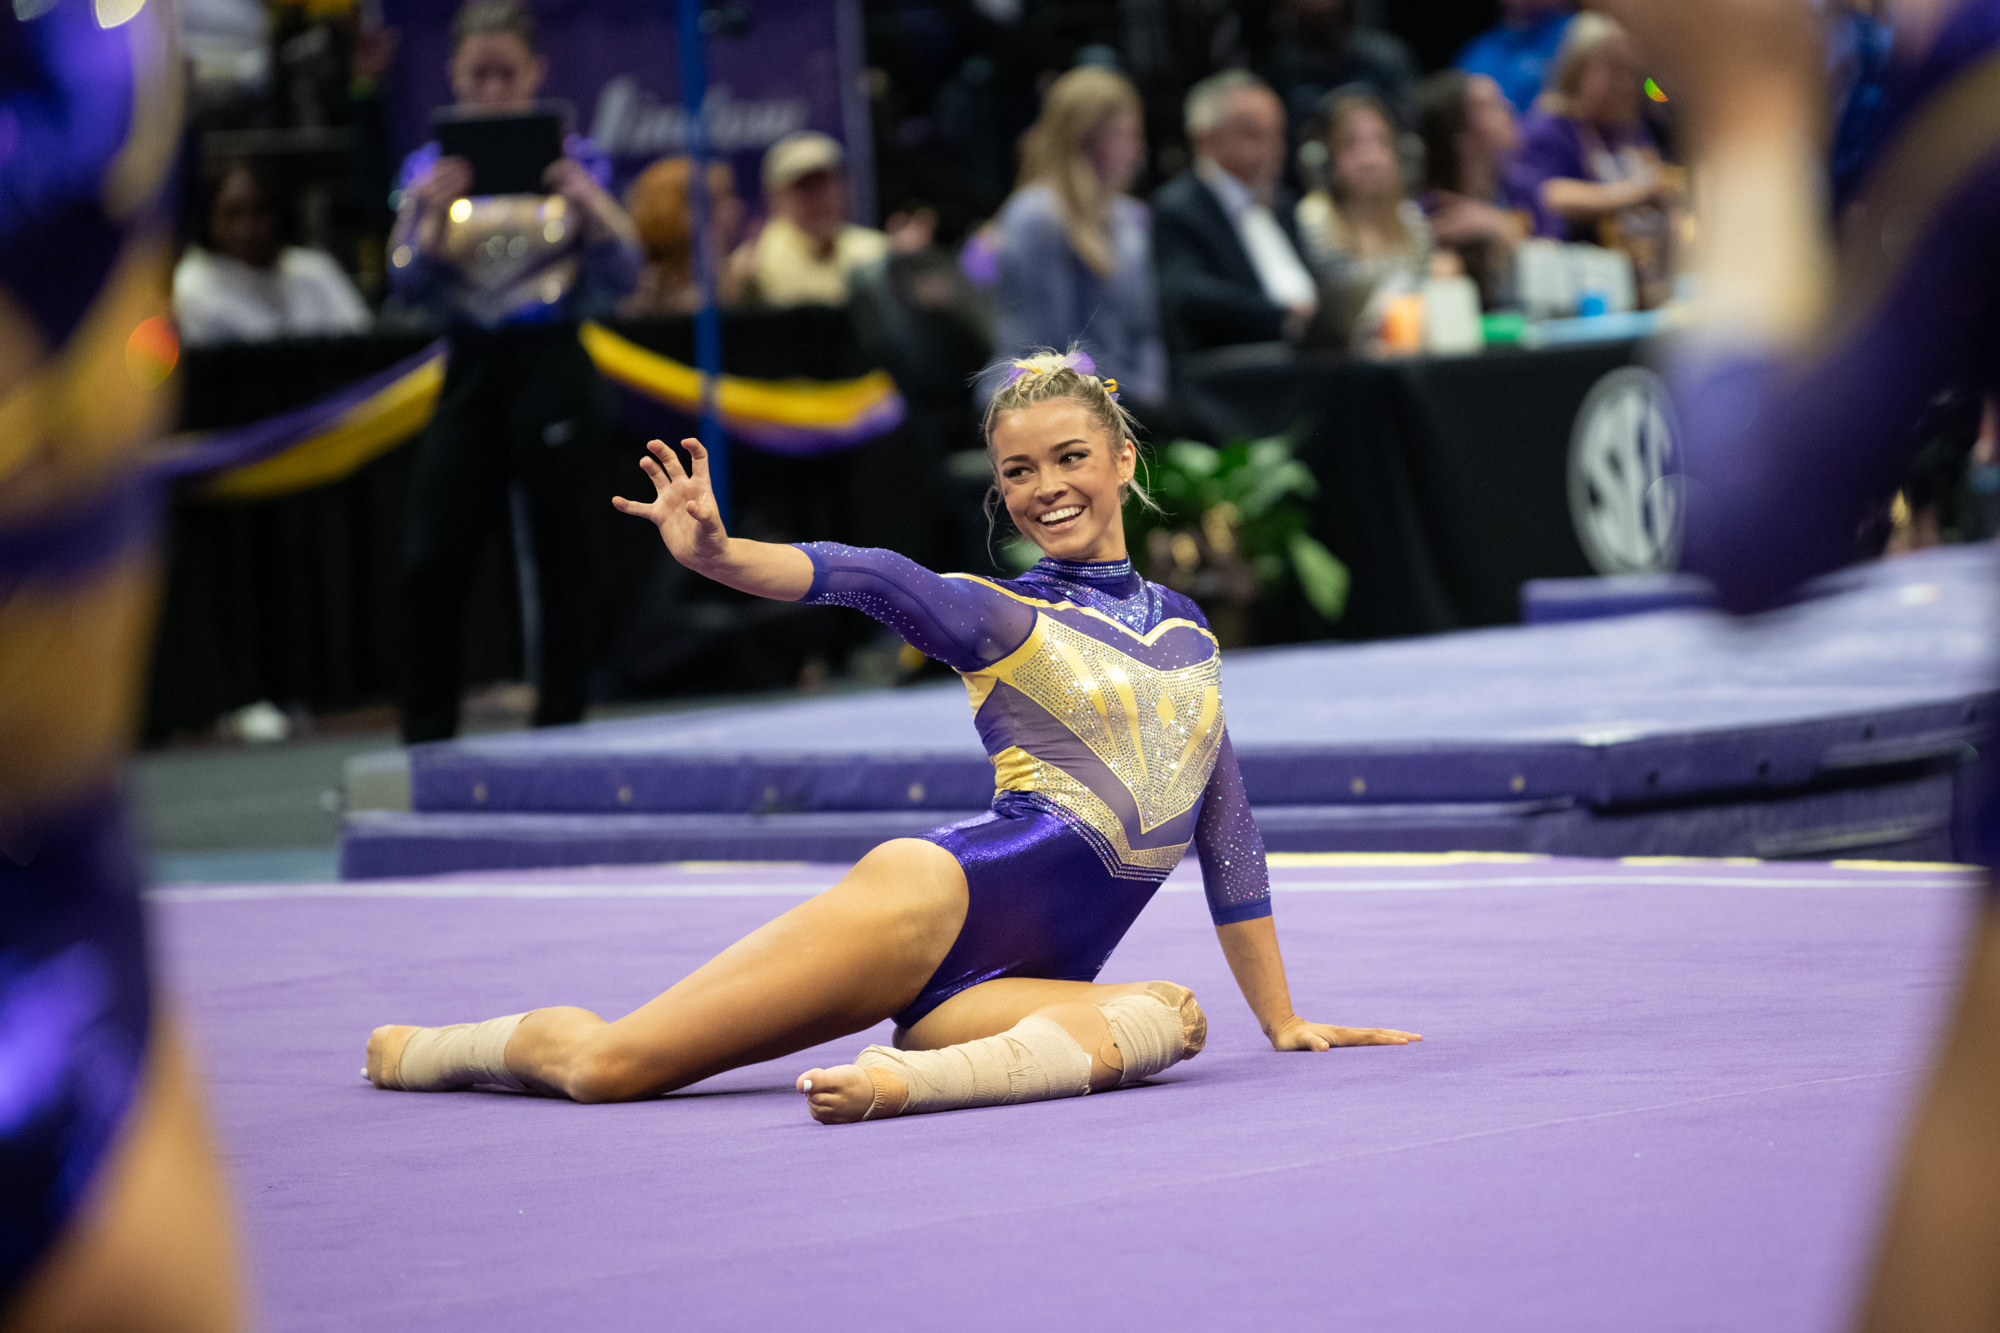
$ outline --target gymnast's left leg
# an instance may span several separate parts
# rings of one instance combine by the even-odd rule
[[[555,1006],[454,1028],[380,1027],[369,1037],[365,1073],[377,1086],[414,1091],[493,1088],[565,1097],[581,1102],[623,1101],[659,1095],[733,1068],[770,1059],[870,1028],[913,1003],[959,933],[968,904],[964,873],[949,851],[923,839],[895,839],[867,854],[833,888],[792,908],[732,945],[649,1002],[612,1023],[582,1008]]]
[[[1206,1019],[1190,990],[1165,981],[1111,985],[1007,977],[975,986],[945,1002],[910,1029],[896,1031],[896,1050],[872,1045],[851,1065],[806,1071],[796,1082],[815,1120],[831,1124],[899,1115],[1083,1095],[1141,1080],[1200,1052],[1206,1040]]]

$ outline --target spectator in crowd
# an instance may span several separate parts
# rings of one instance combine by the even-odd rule
[[[1225,71],[1198,82],[1186,96],[1185,125],[1197,157],[1194,166],[1160,188],[1153,197],[1153,244],[1163,327],[1169,349],[1178,355],[1226,345],[1302,338],[1317,311],[1319,290],[1301,254],[1292,202],[1279,184],[1286,153],[1283,110],[1276,95],[1260,80],[1242,71]]]
[[[1519,129],[1507,99],[1491,77],[1455,69],[1435,74],[1420,87],[1417,100],[1419,132],[1424,146],[1424,192],[1421,198],[1436,244],[1457,253],[1462,269],[1478,282],[1487,309],[1511,303],[1513,261],[1518,242],[1536,231],[1539,209],[1533,188],[1524,188],[1513,174],[1511,159],[1520,146]]]
[[[1543,96],[1522,126],[1522,146],[1515,163],[1523,184],[1532,187],[1543,212],[1538,234],[1565,240],[1590,241],[1626,251],[1633,262],[1643,305],[1656,305],[1669,278],[1668,248],[1671,238],[1673,183],[1641,115],[1643,81],[1638,46],[1616,21],[1598,13],[1580,14],[1568,28]]]
[[[322,251],[287,244],[277,199],[267,179],[248,164],[229,165],[215,181],[202,216],[202,236],[174,268],[173,303],[181,337],[188,345],[367,332],[372,315],[354,284],[331,256]]]
[[[1453,63],[1458,70],[1491,78],[1516,112],[1527,113],[1542,90],[1548,67],[1554,59],[1573,14],[1573,0],[1501,0],[1501,21],[1466,44]]]
[[[1390,296],[1418,291],[1431,270],[1432,235],[1422,208],[1407,194],[1392,115],[1380,98],[1367,90],[1336,94],[1327,112],[1327,188],[1310,193],[1296,206],[1297,229],[1307,256],[1319,273],[1339,311],[1358,311],[1349,324],[1353,341],[1370,344],[1380,324],[1382,303]]]
[[[1109,69],[1087,67],[1070,70],[1049,87],[1039,118],[1023,138],[1019,187],[998,216],[998,281],[995,293],[995,352],[1003,363],[1043,348],[1081,347],[1119,381],[1127,398],[1154,404],[1165,398],[1165,356],[1156,309],[1148,218],[1145,206],[1126,194],[1145,158],[1141,97],[1125,77]]]
[[[1638,50],[1628,34],[1613,20],[1595,13],[1578,16],[1570,25],[1543,94],[1521,127],[1522,145],[1515,163],[1522,182],[1532,188],[1543,211],[1539,234],[1562,239],[1597,240],[1602,219],[1658,203],[1670,190],[1657,148],[1640,115],[1642,80]]]
[[[766,306],[843,305],[848,301],[851,274],[861,266],[881,261],[893,247],[900,251],[926,248],[936,215],[928,213],[907,223],[895,236],[849,222],[843,148],[833,137],[813,131],[799,131],[782,138],[767,151],[763,163],[764,194],[770,217],[755,240],[746,245],[736,261],[747,276],[749,298]]]
[[[578,337],[579,320],[607,311],[635,286],[640,253],[630,218],[605,189],[609,161],[587,140],[571,136],[543,179],[551,194],[466,198],[473,186],[471,165],[428,144],[408,158],[389,271],[397,293],[413,305],[436,299],[450,308],[450,356],[441,398],[417,453],[405,504],[404,599],[406,670],[403,733],[409,743],[450,737],[458,725],[464,599],[488,538],[512,513],[529,596],[523,597],[523,620],[537,674],[536,725],[573,722],[584,712],[590,646],[588,542],[601,504],[598,441],[604,426],[600,380]],[[450,77],[459,108],[491,115],[531,108],[545,72],[532,19],[519,0],[472,0],[454,18]]]
[[[1282,0],[1276,16],[1276,41],[1265,65],[1266,77],[1283,104],[1292,128],[1314,124],[1330,92],[1358,84],[1373,90],[1392,110],[1399,124],[1407,122],[1410,95],[1417,80],[1417,65],[1407,46],[1396,36],[1361,24],[1357,0]]]
[[[701,307],[702,294],[696,272],[692,215],[688,196],[692,169],[691,159],[678,156],[654,162],[637,177],[628,193],[628,208],[645,258],[635,291],[620,304],[619,313],[629,316],[689,313]],[[745,275],[740,265],[727,263],[742,225],[743,207],[735,191],[733,171],[726,162],[711,162],[707,176],[710,215],[710,260],[717,265],[717,298],[720,305],[735,305],[741,298]]]

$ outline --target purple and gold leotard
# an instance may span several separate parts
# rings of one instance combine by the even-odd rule
[[[1192,843],[1200,857],[1211,916],[1218,926],[1270,915],[1266,858],[1224,724],[1217,642],[1191,600],[1137,576],[1128,560],[1086,563],[1046,559],[1013,581],[934,573],[892,552],[813,542],[802,545],[816,572],[804,602],[861,609],[961,675],[997,780],[992,808],[982,816],[923,835],[954,855],[966,873],[970,906],[958,938],[920,995],[896,1019],[908,1028],[949,997],[984,981],[1010,976],[1087,981],[1094,979],[1134,919]]]

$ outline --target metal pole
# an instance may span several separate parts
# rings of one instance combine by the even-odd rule
[[[695,316],[696,367],[701,378],[701,401],[698,436],[708,452],[711,484],[719,511],[726,524],[731,518],[728,454],[716,407],[716,392],[722,369],[720,318],[716,300],[717,285],[716,260],[711,243],[713,212],[706,171],[713,155],[704,110],[707,78],[702,0],[675,0],[682,99],[686,120],[686,144],[691,164],[688,192],[695,270],[702,302]]]

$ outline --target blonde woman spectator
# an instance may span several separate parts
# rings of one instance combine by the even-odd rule
[[[1632,260],[1642,306],[1652,307],[1665,298],[1671,279],[1670,246],[1676,185],[1640,115],[1643,79],[1639,49],[1624,27],[1599,13],[1585,13],[1571,22],[1545,91],[1522,126],[1523,144],[1515,165],[1521,180],[1534,188],[1544,211],[1541,234],[1561,239],[1586,241],[1624,250]]]
[[[1362,310],[1352,327],[1356,341],[1371,339],[1377,319],[1367,313],[1387,296],[1418,290],[1432,269],[1432,234],[1421,207],[1407,195],[1392,118],[1386,105],[1371,93],[1355,91],[1337,96],[1329,109],[1326,136],[1326,188],[1310,194],[1297,205],[1298,230],[1308,258],[1338,295],[1343,308]]]
[[[1126,194],[1144,161],[1141,98],[1124,76],[1102,67],[1081,67],[1062,75],[1048,90],[1038,119],[1022,140],[1022,162],[1017,189],[997,218],[996,350],[1003,361],[1046,347],[1080,348],[1117,375],[1124,394],[1145,404],[1165,398],[1165,356],[1154,292],[1149,218],[1145,206]]]
[[[1522,146],[1516,163],[1523,179],[1533,184],[1546,213],[1542,234],[1561,239],[1595,240],[1597,225],[1602,218],[1659,200],[1669,191],[1657,146],[1639,115],[1643,82],[1637,45],[1615,20],[1593,13],[1578,16],[1568,29],[1544,93],[1522,125]]]
[[[628,316],[688,313],[701,307],[702,295],[695,270],[693,223],[689,202],[691,159],[680,157],[659,160],[646,168],[632,184],[627,204],[644,256],[636,290],[619,305],[619,313]],[[742,264],[725,264],[742,226],[743,207],[735,191],[733,171],[726,162],[712,162],[707,171],[711,231],[710,251],[717,268],[717,298],[720,305],[733,305],[741,298],[745,275]]]
[[[333,257],[320,250],[286,244],[276,202],[266,181],[249,166],[240,164],[226,169],[216,182],[204,220],[202,243],[190,248],[173,272],[173,305],[181,337],[188,345],[365,333],[373,319],[358,290]]]

